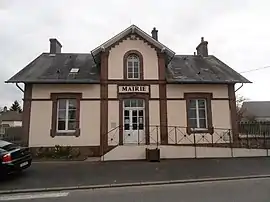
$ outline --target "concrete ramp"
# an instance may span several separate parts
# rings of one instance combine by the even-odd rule
[[[268,150],[264,149],[256,149],[236,148],[232,148],[210,147],[202,147],[184,146],[180,146],[162,145],[157,147],[160,149],[161,155],[161,159],[169,159],[192,158],[220,158],[243,157],[259,157],[268,156]],[[156,145],[122,145],[116,147],[107,153],[103,156],[102,156],[101,160],[105,161],[124,160],[141,160],[145,159],[145,148],[156,148]]]

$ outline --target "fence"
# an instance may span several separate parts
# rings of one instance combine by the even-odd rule
[[[20,145],[22,144],[22,127],[8,127],[10,128],[5,128],[5,133],[0,135],[0,140],[8,141],[9,142]]]
[[[233,138],[232,130],[224,128],[214,128],[209,132],[199,131],[190,129],[190,130],[186,127],[176,126],[171,126],[165,127],[168,135],[168,145],[191,146],[221,147],[242,148],[263,148],[267,149],[270,148],[270,122],[265,123],[239,123],[239,135]],[[160,136],[161,126],[156,125],[150,126],[146,131],[146,128],[140,131],[131,131],[128,136],[126,136],[124,130],[121,129],[121,125],[115,128],[108,132],[108,142],[109,146],[115,146],[127,142],[128,138],[133,137],[134,139],[133,144],[150,144],[161,145]],[[121,140],[120,135],[120,130],[122,130],[123,135]],[[192,131],[188,133],[188,131]]]

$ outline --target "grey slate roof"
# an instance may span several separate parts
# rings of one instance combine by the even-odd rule
[[[244,117],[245,115],[249,116],[262,117],[260,118],[266,117],[270,117],[270,101],[250,101],[246,102],[243,102],[242,107],[244,113]]]
[[[64,53],[51,54],[49,53],[43,53],[24,68],[6,82],[9,83],[14,83],[18,82],[27,83],[99,83],[99,73],[95,63],[91,54]],[[79,68],[79,73],[70,73],[71,68]]]
[[[22,121],[22,113],[21,113],[14,111],[9,111],[5,112],[2,112],[0,115],[0,121]]]
[[[167,71],[167,79],[169,82],[180,83],[251,83],[251,82],[231,68],[214,56],[210,55],[208,57],[204,57],[197,55],[175,55],[171,62],[168,66]]]
[[[99,83],[100,78],[99,69],[94,60],[91,54],[62,53],[58,53],[54,55],[50,55],[49,53],[43,53],[37,58],[23,69],[7,81],[7,83],[14,83],[18,82],[27,83]],[[174,57],[168,66],[167,71],[167,81],[171,83],[252,83],[214,56],[203,57],[196,55],[175,55]],[[75,74],[70,73],[71,68],[80,68],[79,72]]]

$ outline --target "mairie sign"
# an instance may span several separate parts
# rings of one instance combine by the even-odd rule
[[[149,93],[149,86],[145,85],[130,85],[124,86],[124,85],[122,86],[118,86],[119,90],[119,93]]]

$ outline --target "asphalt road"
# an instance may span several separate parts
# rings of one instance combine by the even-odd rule
[[[35,163],[26,171],[18,175],[12,175],[6,179],[0,180],[0,192],[11,190],[49,188],[77,186],[100,185],[124,183],[134,183],[145,182],[195,179],[210,178],[232,177],[258,175],[270,175],[270,157],[265,158],[240,158],[218,159],[192,159],[170,160],[164,160],[159,163],[155,163],[139,161],[102,162],[87,162]]]
[[[270,179],[254,179],[230,181],[212,182],[188,184],[168,185],[161,186],[141,187],[117,188],[78,191],[53,193],[44,193],[29,195],[20,195],[0,196],[0,201],[17,200],[21,202],[28,202],[30,198],[35,202],[72,202],[76,201],[85,202],[102,202],[106,201],[117,202],[165,202],[218,202],[269,202],[270,194],[269,190],[270,184]]]

